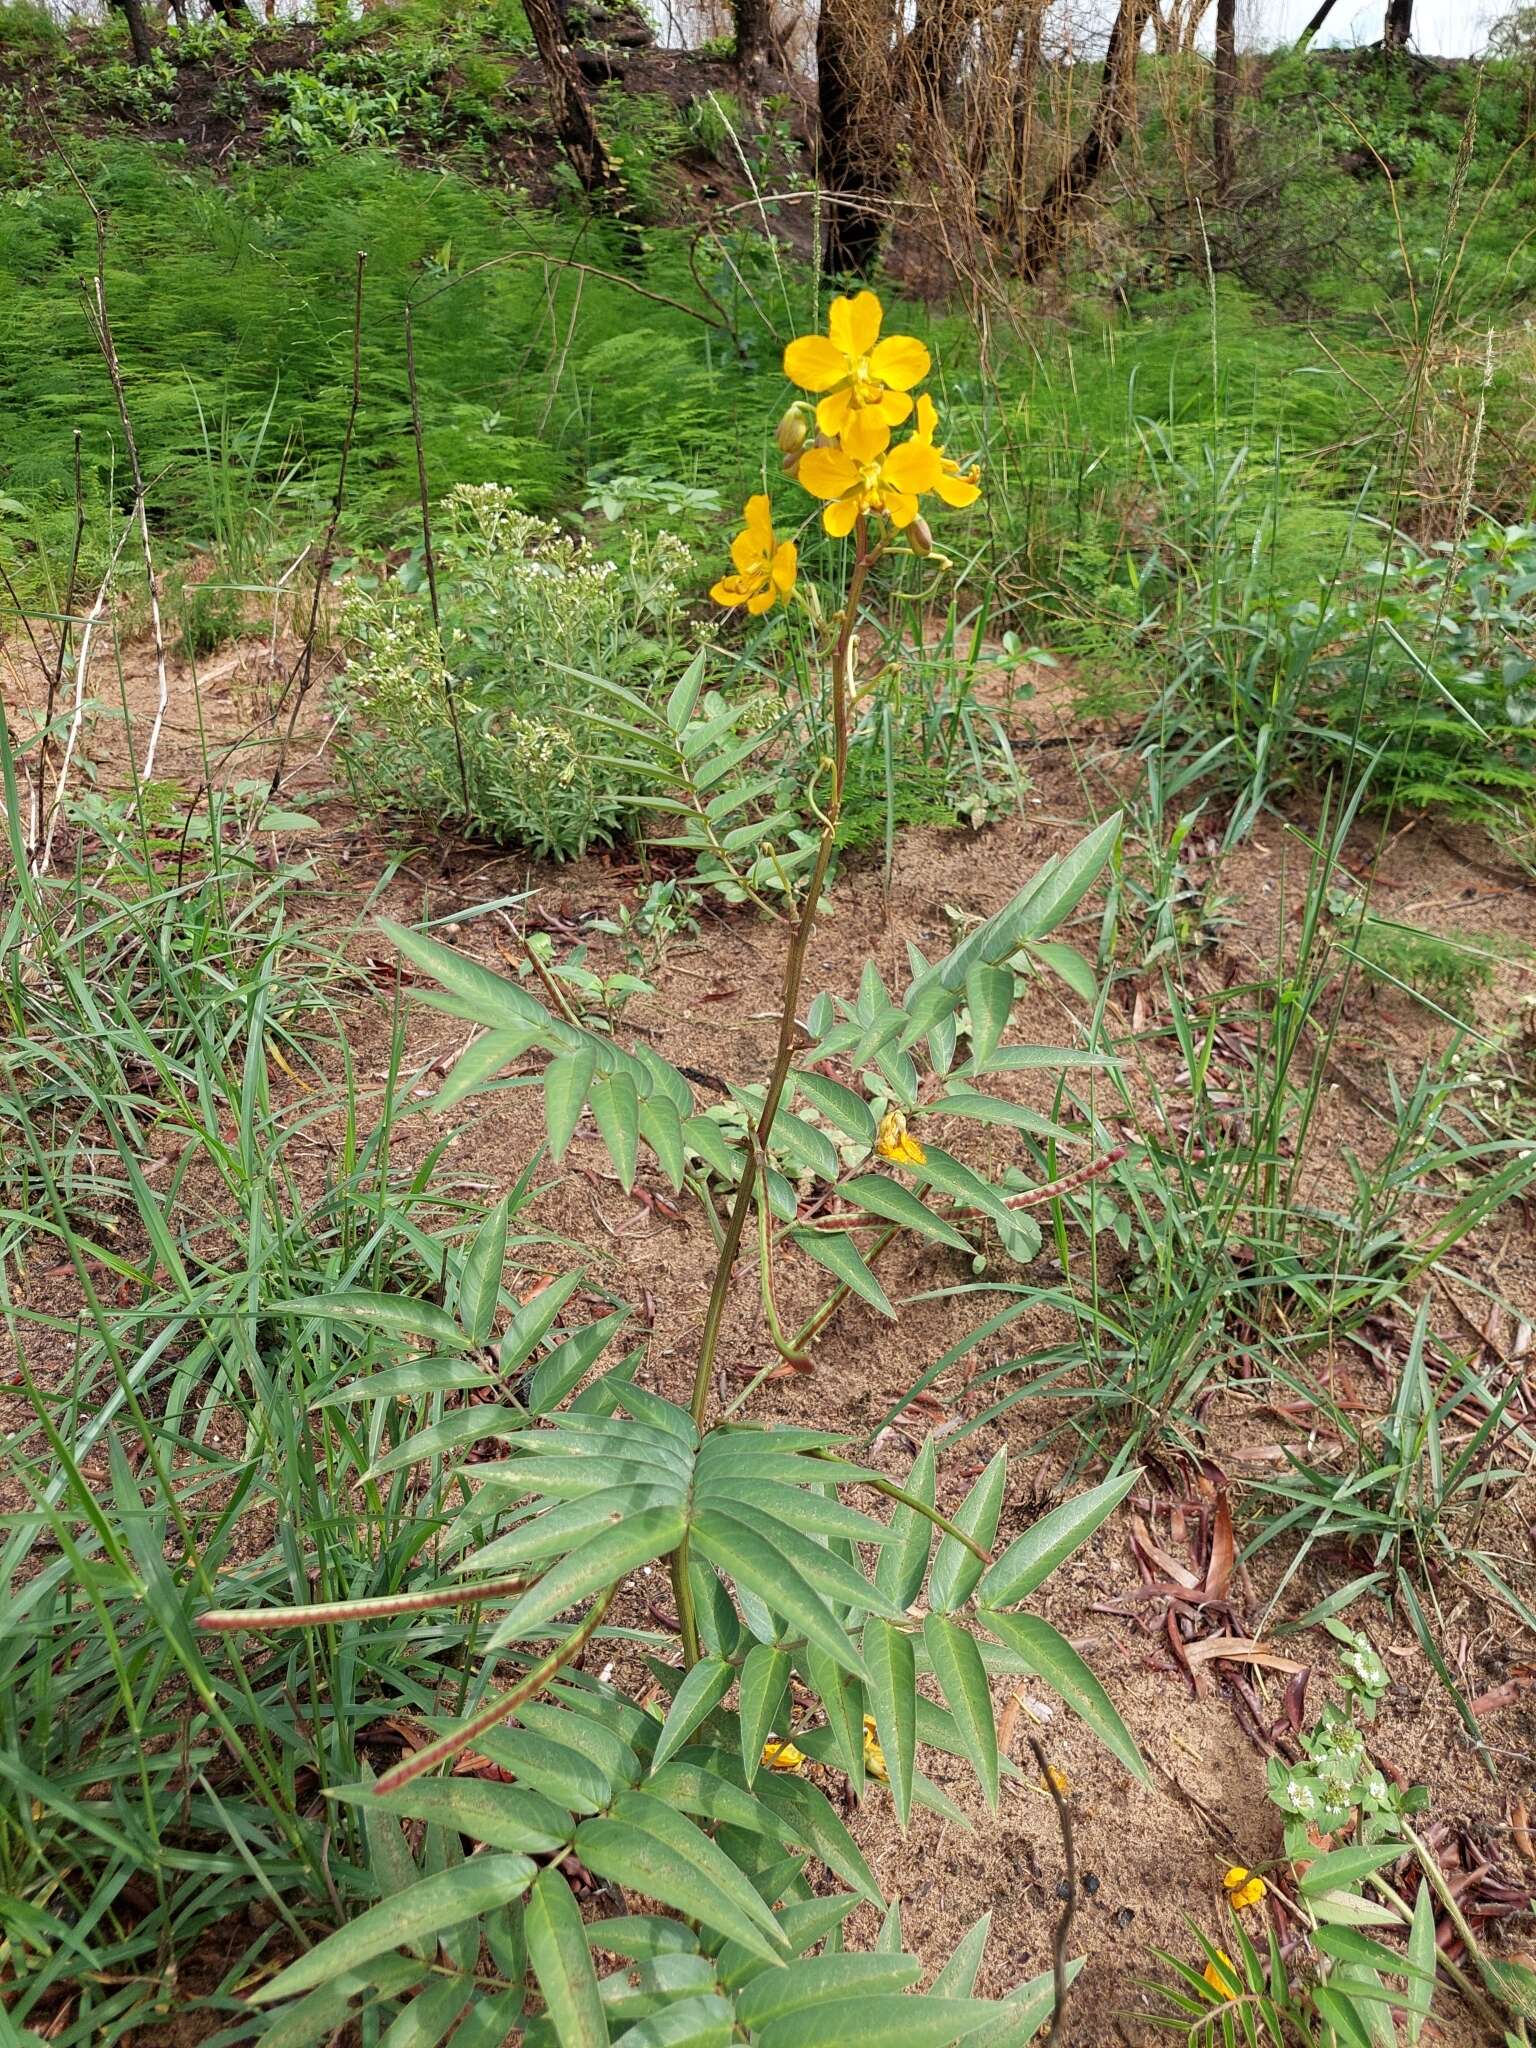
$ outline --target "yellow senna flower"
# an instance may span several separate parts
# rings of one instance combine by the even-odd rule
[[[923,1165],[926,1161],[926,1155],[921,1145],[908,1134],[905,1115],[899,1110],[891,1110],[879,1122],[875,1149],[880,1156],[898,1164]]]
[[[942,458],[933,447],[910,440],[869,461],[857,462],[844,448],[835,445],[812,447],[799,459],[798,481],[814,496],[824,500],[823,526],[833,536],[847,536],[860,514],[881,513],[899,530],[908,526],[918,517],[918,494],[934,489],[942,470]]]
[[[793,541],[775,545],[769,499],[764,493],[748,499],[744,511],[744,530],[733,539],[730,552],[736,573],[719,579],[711,588],[711,598],[726,608],[745,604],[750,614],[766,613],[779,600],[787,601],[794,589],[797,570],[797,550]]]
[[[828,310],[828,334],[799,337],[786,347],[783,368],[790,381],[812,393],[825,394],[817,405],[817,421],[823,433],[840,440],[846,453],[859,464],[877,459],[889,445],[891,427],[904,421],[912,411],[911,391],[929,372],[931,361],[927,348],[912,336],[894,335],[880,339],[883,310],[875,294],[866,290],[851,298],[835,297]]]
[[[1218,1962],[1208,1961],[1202,1975],[1205,1981],[1223,2000],[1232,2000],[1240,1994],[1235,1965],[1225,1951],[1217,1949]]]
[[[772,1770],[798,1775],[805,1767],[807,1760],[805,1754],[787,1740],[771,1737],[763,1746],[761,1754],[761,1764]]]
[[[940,473],[931,488],[947,505],[958,509],[974,503],[981,494],[979,469],[973,466],[969,471],[962,472],[958,464],[935,445],[934,437],[938,426],[937,410],[931,398],[924,393],[918,399],[912,440],[915,445],[931,447],[940,459]]]
[[[1229,1896],[1229,1903],[1235,1910],[1240,1912],[1260,1903],[1267,1896],[1268,1887],[1264,1879],[1241,1866],[1233,1866],[1224,1873],[1223,1882]]]
[[[870,1777],[881,1783],[888,1783],[888,1774],[883,1750],[878,1740],[875,1719],[867,1714],[863,1719],[863,1741],[865,1768]]]

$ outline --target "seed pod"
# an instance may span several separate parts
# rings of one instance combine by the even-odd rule
[[[921,516],[916,516],[907,528],[907,537],[914,552],[921,556],[931,555],[933,548],[933,536],[926,520]]]

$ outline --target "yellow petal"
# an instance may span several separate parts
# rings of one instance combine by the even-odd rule
[[[895,389],[884,389],[878,404],[881,415],[888,424],[895,425],[904,421],[912,411],[912,400],[908,395]]]
[[[842,449],[854,462],[862,466],[881,457],[889,445],[890,428],[879,407],[854,406],[849,409],[840,433]]]
[[[785,349],[783,364],[785,376],[801,388],[813,392],[826,391],[849,375],[849,365],[844,355],[825,336],[813,335],[795,339]]]
[[[787,541],[780,545],[773,557],[770,573],[773,585],[786,599],[794,589],[797,572],[797,548],[795,542]]]
[[[838,447],[816,447],[806,451],[799,464],[798,480],[811,494],[824,499],[840,498],[860,482],[860,472],[856,464]]]
[[[874,293],[864,290],[852,298],[835,298],[829,307],[828,332],[832,342],[850,362],[869,354],[876,346],[883,316],[880,302]]]
[[[765,553],[772,546],[772,522],[770,500],[766,494],[755,494],[748,499],[744,508],[744,524],[747,531],[759,537],[763,541]]]
[[[797,1773],[804,1767],[806,1760],[805,1755],[789,1742],[771,1739],[762,1746],[761,1762],[770,1769]]]
[[[1203,1973],[1204,1981],[1225,2000],[1230,2000],[1238,1996],[1238,1986],[1235,1967],[1225,1951],[1218,1951],[1219,1962],[1208,1962]]]
[[[772,583],[766,583],[756,594],[749,598],[747,608],[750,614],[760,615],[770,610],[776,600],[776,593]]]
[[[852,531],[860,509],[858,500],[853,495],[839,499],[825,506],[822,516],[824,530],[833,537],[844,537]]]
[[[937,409],[931,397],[925,393],[919,396],[916,402],[915,436],[920,441],[932,443],[938,426]]]
[[[874,378],[901,391],[908,391],[929,374],[931,363],[929,351],[921,342],[910,336],[893,335],[880,342],[870,353],[870,368]]]
[[[760,569],[764,552],[761,539],[750,530],[743,530],[734,537],[730,546],[731,558],[737,570],[746,576]]]
[[[901,530],[912,524],[918,515],[919,506],[917,496],[887,487],[882,494],[883,510],[894,527]]]
[[[819,401],[816,410],[817,424],[823,434],[834,439],[839,437],[857,404],[851,383],[846,383]]]
[[[922,1165],[926,1163],[926,1153],[920,1144],[908,1134],[903,1136],[894,1156],[901,1163],[913,1165]]]
[[[937,450],[919,440],[909,440],[890,450],[882,465],[882,482],[897,492],[914,495],[933,490],[942,472],[942,460]]]
[[[741,576],[732,576],[720,579],[711,587],[710,594],[713,601],[725,607],[733,607],[747,601],[752,592],[748,578]]]
[[[981,495],[980,485],[971,476],[943,471],[931,487],[947,505],[957,509],[972,505]]]

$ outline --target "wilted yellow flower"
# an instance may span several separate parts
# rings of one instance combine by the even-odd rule
[[[938,424],[937,410],[931,398],[924,393],[917,402],[913,439],[914,445],[933,447],[940,460],[940,473],[931,487],[946,504],[958,509],[974,503],[981,494],[978,468],[962,472],[958,464],[935,445],[934,438]]]
[[[761,1761],[764,1766],[775,1771],[798,1774],[804,1769],[807,1761],[805,1754],[787,1740],[772,1737],[762,1746]]]
[[[822,516],[825,530],[836,537],[848,534],[861,514],[883,513],[897,529],[908,527],[918,515],[918,494],[934,489],[942,468],[940,454],[930,446],[911,440],[863,462],[854,459],[844,448],[835,445],[812,447],[801,457],[797,473],[799,482],[814,496],[827,501]]]
[[[1070,1783],[1066,1773],[1053,1765],[1046,1768],[1045,1781],[1063,1798],[1070,1796]]]
[[[787,601],[795,586],[798,552],[793,541],[775,545],[769,499],[765,494],[756,494],[748,500],[744,509],[744,530],[732,541],[730,553],[737,573],[720,579],[711,587],[711,598],[727,608],[744,604],[751,614],[765,613],[780,599]]]
[[[1231,2000],[1239,1995],[1239,1988],[1235,1965],[1224,1950],[1217,1950],[1218,1962],[1208,1961],[1203,1972],[1204,1981],[1225,2000]]]
[[[1224,1873],[1223,1883],[1229,1895],[1229,1904],[1239,1912],[1260,1903],[1267,1894],[1268,1887],[1264,1879],[1241,1866],[1233,1866]]]
[[[865,1767],[869,1776],[881,1783],[888,1783],[887,1768],[883,1750],[877,1738],[876,1724],[873,1716],[865,1715],[863,1719],[863,1743]]]
[[[880,339],[883,310],[876,295],[866,290],[851,298],[835,297],[828,310],[828,334],[799,337],[787,346],[784,356],[785,375],[804,390],[824,394],[817,407],[817,421],[823,433],[839,439],[846,453],[859,464],[877,459],[889,445],[891,427],[904,421],[913,410],[909,392],[928,374],[931,359],[925,346],[910,336],[895,335]]]
[[[880,1156],[896,1163],[922,1166],[926,1161],[926,1155],[920,1144],[908,1134],[905,1115],[899,1110],[892,1110],[882,1117],[879,1123],[875,1150]]]

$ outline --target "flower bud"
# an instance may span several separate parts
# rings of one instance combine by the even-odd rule
[[[921,516],[917,516],[910,523],[907,529],[907,537],[914,552],[921,556],[931,555],[933,548],[933,536],[926,520]]]
[[[798,456],[809,436],[809,428],[803,407],[797,403],[791,405],[783,415],[775,431],[775,440],[784,456]]]

